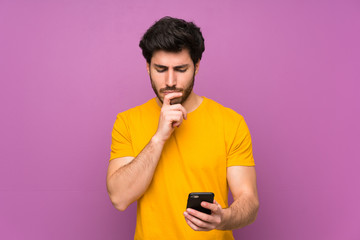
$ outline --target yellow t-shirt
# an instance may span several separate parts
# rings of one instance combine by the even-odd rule
[[[214,192],[215,200],[224,208],[228,207],[228,188],[226,176],[227,167],[236,165],[249,166],[254,166],[250,133],[243,117],[232,110],[221,105],[210,99],[203,97],[203,101],[197,109],[187,115],[187,120],[184,120],[180,127],[175,129],[165,145],[151,183],[147,190],[137,203],[137,221],[135,235],[135,240],[184,239],[188,240],[195,239],[218,240],[233,239],[232,231],[224,231],[214,230],[207,232],[200,232],[192,230],[187,224],[182,213],[186,210],[187,199],[189,192]],[[144,104],[118,114],[112,133],[111,159],[128,156],[136,157],[156,132],[161,108],[157,105],[155,97]]]

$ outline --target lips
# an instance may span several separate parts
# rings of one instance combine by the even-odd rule
[[[160,93],[162,93],[166,95],[172,93],[176,93],[180,92],[181,94],[182,90],[182,89],[171,90],[161,89],[160,88]]]
[[[162,91],[162,93],[167,94],[179,92],[182,92],[180,91]]]

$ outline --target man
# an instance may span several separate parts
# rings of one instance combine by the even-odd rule
[[[139,45],[147,62],[147,69],[156,97],[141,105],[121,113],[117,117],[112,134],[111,156],[107,176],[107,188],[112,203],[118,210],[123,211],[134,201],[138,201],[135,239],[234,239],[231,230],[248,225],[255,220],[259,205],[256,184],[256,179],[250,134],[243,117],[232,110],[204,97],[195,94],[193,90],[194,78],[197,73],[204,48],[204,40],[199,28],[191,22],[165,16],[146,31]],[[215,199],[213,203],[202,202],[202,207],[212,210],[210,215],[186,207],[189,192],[215,192]],[[228,206],[228,187],[231,191],[235,202]]]

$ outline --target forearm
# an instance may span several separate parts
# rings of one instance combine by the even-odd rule
[[[116,208],[120,210],[124,210],[133,202],[140,198],[147,189],[152,179],[157,165],[160,158],[164,143],[156,138],[155,135],[150,141],[138,155],[129,163],[123,166],[118,169],[109,177],[108,182],[108,190],[110,198]]]
[[[220,228],[222,230],[231,230],[244,227],[254,222],[256,218],[259,206],[259,202],[257,197],[251,195],[243,194],[238,198],[231,204],[229,208],[224,209],[224,219],[223,223]]]

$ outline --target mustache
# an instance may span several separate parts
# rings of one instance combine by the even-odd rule
[[[171,87],[162,88],[158,91],[161,93],[168,91],[174,91],[179,92],[183,91],[183,88],[177,88],[175,86]]]

